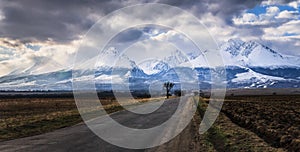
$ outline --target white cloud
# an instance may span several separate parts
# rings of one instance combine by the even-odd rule
[[[0,76],[2,76],[11,73],[20,73],[25,72],[30,69],[30,71],[33,74],[55,71],[55,70],[71,68],[69,67],[72,66],[73,60],[78,42],[79,41],[74,41],[70,44],[58,44],[51,42],[32,42],[29,44],[34,45],[41,46],[41,48],[37,51],[31,49],[26,47],[27,44],[21,42],[17,40],[13,40],[5,38],[1,38],[0,41],[0,46],[4,47],[0,51]]]
[[[272,24],[276,22],[280,22],[280,20],[278,20],[282,18],[277,18],[279,17],[277,16],[281,13],[279,8],[275,6],[271,6],[266,8],[266,13],[264,14],[256,15],[252,13],[245,13],[240,17],[234,17],[233,20],[234,24],[239,25],[267,25]],[[281,14],[281,17],[284,15],[286,15],[286,12],[285,14]]]
[[[108,30],[118,33],[118,30],[128,28],[129,25],[134,24],[139,25],[145,21],[148,23],[155,23],[163,25],[174,25],[177,30],[189,29],[191,31],[187,34],[197,37],[197,41],[202,41],[205,45],[210,33],[220,45],[220,43],[229,39],[238,37],[244,40],[259,40],[271,42],[275,48],[282,52],[287,51],[291,54],[298,54],[300,43],[299,39],[300,31],[300,24],[298,19],[299,15],[299,11],[280,11],[278,7],[274,6],[268,6],[265,14],[256,15],[252,13],[244,13],[239,16],[232,18],[234,25],[229,25],[221,18],[209,12],[202,14],[200,20],[207,28],[200,28],[195,24],[187,20],[186,14],[177,14],[171,11],[165,10],[157,10],[155,17],[148,16],[154,11],[151,9],[142,10],[139,12],[128,12],[127,14],[112,16],[108,21],[103,23],[107,29],[101,29],[105,31]],[[16,71],[23,71],[43,61],[47,61],[49,66],[38,67],[36,72],[41,72],[55,70],[61,68],[66,68],[72,65],[76,49],[80,43],[77,40],[69,44],[58,44],[50,41],[46,42],[31,42],[30,45],[36,45],[42,47],[37,51],[27,48],[25,44],[19,40],[0,38],[0,45],[6,49],[0,49],[0,76]],[[189,49],[188,40],[184,37],[173,30],[161,33],[154,30],[150,39],[153,42],[140,42],[129,48],[129,55],[139,56],[141,61],[144,56],[156,58],[155,53],[158,57],[162,54],[167,54],[175,49],[173,45],[168,44],[160,45],[165,41],[173,41],[181,44],[183,48]],[[99,48],[98,43],[107,41],[106,35],[102,35],[95,31],[93,38],[83,42],[88,51],[91,47]],[[79,55],[85,59],[89,59],[96,56],[86,51]],[[262,5],[273,5],[283,2],[279,1],[270,0],[262,2]],[[293,8],[299,7],[299,0],[297,3],[293,2],[287,4]],[[87,17],[92,20],[96,20],[100,17],[94,14]],[[249,31],[253,29],[264,31],[260,34]],[[216,5],[208,5],[213,9]],[[0,12],[0,21],[1,19],[1,10]],[[144,52],[140,50],[149,50]]]
[[[264,6],[276,5],[280,5],[281,3],[281,5],[286,4],[286,1],[284,0],[265,0],[263,1],[262,1],[261,5]],[[299,3],[299,0],[298,1]]]
[[[270,6],[272,7],[268,7],[266,10],[266,13],[272,16],[275,16],[277,14],[279,14],[277,13],[281,10],[279,8],[275,6]]]
[[[300,34],[300,27],[299,29],[300,25],[300,20],[295,20],[291,21],[282,25],[277,28],[279,31],[292,33],[299,34]]]
[[[300,2],[300,0],[296,1],[294,1],[289,3],[288,6],[290,6],[296,9],[298,9]]]
[[[112,36],[130,27],[139,26],[147,24],[155,24],[163,26],[169,28],[173,27],[175,29],[165,33],[157,34],[153,33],[154,36],[150,36],[152,40],[161,41],[165,40],[172,41],[182,41],[177,43],[183,44],[185,42],[185,38],[180,36],[180,34],[176,34],[174,31],[185,34],[190,39],[196,43],[201,42],[199,43],[201,50],[205,50],[209,48],[216,47],[215,43],[211,38],[210,34],[204,26],[199,26],[199,22],[194,17],[189,15],[185,12],[180,12],[179,9],[159,8],[147,6],[149,8],[140,8],[140,10],[131,10],[127,9],[125,13],[121,14],[111,14],[107,20],[102,20],[100,25],[96,25],[97,28],[93,29],[89,34],[90,37],[86,41],[88,45],[84,42],[83,47],[88,49],[81,50],[78,55],[83,58],[79,63],[96,56],[99,55],[99,50],[92,48],[101,48],[104,46],[99,46],[99,44],[106,44],[107,40]],[[140,48],[139,52],[134,55],[146,58],[144,57],[148,54],[143,53],[141,50],[147,50],[144,48]],[[155,50],[160,49],[160,45],[151,44],[157,48],[150,49],[146,49],[149,50]],[[156,53],[159,55],[161,53]],[[164,52],[163,50],[160,51]],[[89,54],[87,53],[92,52]],[[150,53],[154,54],[153,52]]]
[[[233,32],[236,30],[236,29],[231,26],[228,26],[222,19],[218,17],[213,15],[214,14],[207,12],[209,13],[203,14],[203,15],[200,20],[206,27],[209,32],[214,38],[218,44],[220,44],[227,40],[231,38],[235,38],[240,36]]]
[[[125,54],[130,58],[138,63],[143,61],[143,60],[151,58],[156,59],[162,59],[165,57],[170,55],[173,50],[174,52],[177,48],[173,45],[170,43],[165,42],[167,41],[161,42],[163,41],[150,39],[148,40],[140,41],[132,45],[126,50]]]
[[[4,19],[5,19],[5,17],[1,11],[0,9],[0,21]]]
[[[233,22],[237,25],[250,24],[257,24],[257,23],[259,19],[257,18],[259,17],[252,13],[246,13],[241,16],[243,17],[239,17],[233,18]]]
[[[300,29],[297,27],[300,27],[300,20],[293,20],[276,27],[268,27],[263,29],[265,34],[261,38],[267,41],[271,41],[273,42],[273,46],[279,50],[289,54],[295,54],[300,55],[299,49],[300,33]]]
[[[242,33],[241,38],[244,39],[256,40],[262,43],[266,43],[270,47],[279,52],[285,54],[296,55],[300,56],[299,47],[300,34],[299,27],[300,27],[299,20],[299,9],[294,11],[288,10],[284,10],[280,11],[280,9],[276,6],[280,5],[284,6],[283,5],[287,6],[288,5],[295,8],[299,7],[300,0],[296,2],[291,2],[286,5],[284,1],[278,0],[271,0],[262,2],[261,6],[266,6],[266,13],[262,14],[256,15],[252,13],[247,13],[246,11],[239,16],[238,17],[234,17],[232,21],[237,28],[233,30]]]
[[[0,61],[9,59],[10,57],[10,55],[8,54],[0,54]]]
[[[290,19],[288,20],[293,19],[297,19],[299,15],[299,12],[297,11],[289,11],[285,10],[281,12],[274,18],[279,19]]]
[[[184,37],[180,37],[180,35],[176,32],[172,30],[168,30],[170,31],[164,32],[159,34],[157,33],[158,34],[149,38],[153,40],[164,41],[168,41],[176,36],[177,37],[182,38],[182,40],[185,40]]]
[[[283,38],[288,39],[292,41],[300,41],[300,28],[299,30],[300,24],[300,20],[296,20],[298,21],[291,21],[287,23],[280,26],[276,29],[278,31],[275,33],[281,33],[281,37],[285,37]]]

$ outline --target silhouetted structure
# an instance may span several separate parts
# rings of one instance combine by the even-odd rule
[[[175,90],[174,93],[176,96],[182,96],[182,94],[181,90]]]
[[[164,88],[166,88],[166,96],[168,99],[170,95],[170,91],[174,86],[175,84],[171,82],[165,82],[164,84]]]

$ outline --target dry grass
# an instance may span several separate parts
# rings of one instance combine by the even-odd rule
[[[22,98],[18,99],[1,99],[0,102],[0,140],[5,140],[39,134],[75,124],[81,122],[81,119],[77,110],[74,100],[70,98]]]
[[[0,141],[41,134],[47,132],[53,131],[53,130],[65,127],[74,125],[78,123],[82,122],[82,120],[76,106],[75,102],[73,98],[19,98],[17,99],[0,99]],[[108,97],[100,99],[103,106],[107,113],[115,112],[123,109],[114,98]],[[149,101],[149,99],[140,98],[136,100],[128,100],[124,102],[123,101],[124,105],[134,105]],[[95,107],[95,110],[103,110],[103,108]],[[162,99],[158,98],[152,99],[151,97],[151,101]]]

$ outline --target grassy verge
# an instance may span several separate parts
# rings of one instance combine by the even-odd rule
[[[225,135],[222,131],[217,125],[218,124],[215,124],[211,126],[211,127],[204,135],[208,143],[212,144],[216,151],[233,151],[229,144],[228,140]],[[207,107],[207,105],[204,100],[201,99],[203,98],[199,98],[199,103],[197,109],[199,113],[201,118],[203,118],[205,111]]]

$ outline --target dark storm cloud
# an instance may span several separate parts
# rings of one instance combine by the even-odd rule
[[[261,0],[228,0],[224,1],[215,1],[217,2],[221,2],[218,9],[210,10],[217,15],[225,19],[225,21],[229,24],[233,23],[232,22],[232,17],[235,16],[239,15],[240,13],[246,9],[248,9],[253,8],[261,3]]]
[[[289,3],[297,0],[282,0],[283,5],[284,4]]]
[[[1,37],[7,37],[15,39],[21,39],[22,41],[41,40],[41,41],[51,39],[55,41],[62,42],[67,42],[72,40],[77,39],[79,34],[83,34],[96,22],[87,16],[93,14],[106,14],[124,6],[118,1],[94,1],[74,0],[70,1],[50,0],[28,0],[10,1],[6,1],[1,1],[0,9],[5,17],[0,23],[0,31]]]
[[[199,1],[191,0],[160,0],[161,3],[163,3],[178,6],[187,10],[192,9],[194,10],[194,15],[201,17],[201,15],[210,12],[214,15],[224,18],[226,22],[231,23],[232,16],[240,14],[243,10],[255,7],[255,6],[260,4],[263,0],[203,0]]]
[[[154,2],[147,0],[142,1],[128,0],[99,0],[97,1],[77,0],[16,0],[12,1],[8,0],[0,1],[0,10],[5,17],[6,18],[0,21],[0,37],[6,37],[14,39],[20,39],[22,42],[38,40],[38,41],[51,40],[64,43],[78,38],[78,36],[83,34],[95,23],[97,18],[91,18],[90,15],[95,14],[100,17],[122,7],[133,4],[148,2]],[[199,1],[191,0],[158,0],[157,2],[177,6],[192,12],[199,17],[206,12],[210,12],[215,15],[220,17],[226,21],[226,23],[231,24],[232,15],[233,16],[237,15],[247,8],[252,8],[261,3],[259,0],[203,0]]]
[[[121,33],[116,36],[116,41],[119,42],[128,42],[138,40],[143,34],[143,32],[139,30],[127,30]]]

